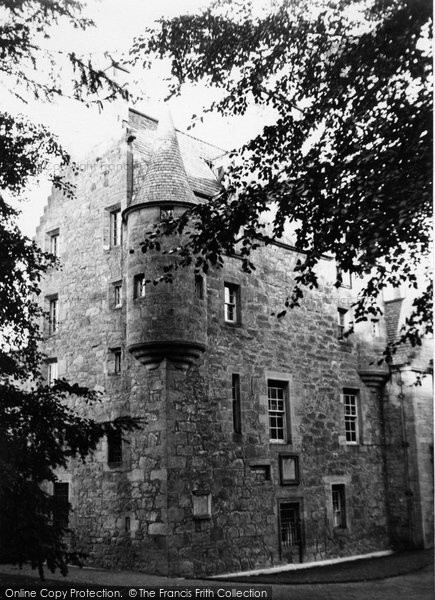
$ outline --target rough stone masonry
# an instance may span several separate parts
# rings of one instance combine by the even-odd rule
[[[358,324],[354,336],[343,337],[343,327],[352,319],[350,307],[358,286],[334,287],[336,268],[331,257],[322,260],[319,289],[308,291],[301,305],[279,320],[273,313],[279,312],[293,284],[293,268],[298,257],[289,231],[273,244],[256,250],[254,274],[242,274],[238,255],[227,258],[223,267],[200,277],[190,270],[178,271],[173,284],[147,284],[169,260],[165,255],[140,252],[140,243],[151,226],[170,214],[178,215],[196,202],[208,202],[220,190],[219,175],[225,151],[176,130],[167,114],[157,121],[132,109],[123,130],[107,151],[88,160],[82,173],[70,175],[77,187],[75,199],[53,190],[38,229],[37,242],[48,251],[55,236],[62,269],[49,271],[42,287],[46,309],[56,301],[56,325],[44,323],[47,371],[102,392],[102,401],[90,409],[77,402],[77,411],[91,411],[95,419],[112,419],[124,415],[144,418],[141,430],[117,439],[105,439],[85,464],[72,463],[67,472],[59,472],[59,481],[67,484],[72,507],[70,544],[88,553],[90,564],[182,576],[199,576],[363,553],[401,545],[431,546],[433,519],[433,447],[429,377],[418,387],[411,385],[423,368],[415,357],[406,356],[389,369],[376,363],[389,335],[396,336],[402,299],[385,305],[386,322]]]

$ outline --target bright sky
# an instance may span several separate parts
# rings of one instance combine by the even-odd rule
[[[103,56],[106,50],[115,58],[127,51],[134,37],[139,34],[156,19],[162,16],[169,17],[188,12],[194,12],[207,5],[210,0],[161,0],[154,2],[139,0],[88,0],[84,16],[90,17],[97,26],[81,32],[65,25],[53,31],[50,45],[63,49],[74,49],[80,55],[91,55],[96,64],[107,64]],[[33,120],[43,123],[59,136],[63,144],[77,161],[116,130],[117,115],[124,110],[121,102],[110,105],[100,114],[94,109],[89,109],[71,101],[60,100],[56,105],[33,102],[20,106],[16,98],[2,98],[2,104],[4,108],[25,113]],[[228,121],[216,115],[208,115],[202,124],[191,131],[192,135],[211,141],[217,145],[229,149],[241,144],[257,133],[265,123],[265,117],[252,110],[244,117]],[[189,124],[192,114],[198,114],[216,95],[212,90],[190,86],[181,97],[171,100],[169,104],[176,126],[184,131]],[[147,99],[136,107],[151,115],[157,115],[160,102],[165,95],[165,65],[146,73],[139,69],[130,76],[130,80],[138,80],[140,90]],[[25,235],[33,236],[51,187],[46,181],[42,180],[30,189],[27,199],[19,203],[22,214],[18,220]],[[253,0],[260,7],[264,7],[264,0]]]

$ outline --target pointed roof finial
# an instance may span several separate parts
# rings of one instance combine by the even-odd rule
[[[159,203],[163,202],[196,204],[197,200],[190,186],[178,143],[177,135],[169,109],[164,104],[160,117],[147,171],[138,192],[132,200],[132,204],[137,204],[153,202]]]

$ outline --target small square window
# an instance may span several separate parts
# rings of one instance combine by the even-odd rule
[[[296,455],[288,455],[282,454],[279,456],[280,478],[281,485],[299,485],[299,457]]]
[[[345,486],[342,484],[334,484],[331,486],[332,498],[332,509],[333,527],[336,528],[343,528],[343,529],[347,527],[346,516],[345,490]]]
[[[110,212],[110,232],[111,246],[114,247],[121,245],[121,225],[122,227],[121,210],[117,209]]]
[[[107,437],[108,459],[108,464],[113,466],[121,464],[123,460],[122,443],[122,435],[121,431],[117,430],[113,430],[108,433]]]
[[[53,386],[55,382],[58,377],[58,364],[57,359],[53,359],[48,362],[47,367],[47,378],[48,384],[49,386]]]
[[[193,519],[210,519],[212,515],[211,514],[211,494],[205,492],[195,491],[192,493],[193,507]]]
[[[133,295],[135,299],[143,297],[145,297],[146,290],[145,275],[143,274],[139,274],[134,276],[134,286]]]
[[[240,323],[240,287],[237,285],[226,283],[224,286],[224,314],[226,323],[236,324]]]
[[[162,221],[166,220],[171,219],[174,217],[174,210],[172,206],[169,206],[165,207],[161,207],[160,210],[160,220]]]
[[[122,307],[122,283],[115,283],[113,287],[114,301],[114,308],[118,308]]]
[[[266,464],[251,464],[250,467],[251,472],[256,482],[271,481],[271,469],[270,465]]]

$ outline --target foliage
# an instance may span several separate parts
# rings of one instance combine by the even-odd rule
[[[311,2],[279,0],[255,15],[252,1],[225,1],[216,3],[199,15],[185,15],[169,20],[161,20],[157,28],[147,29],[132,47],[132,61],[146,65],[157,58],[171,59],[170,95],[179,94],[183,84],[200,82],[218,88],[221,96],[208,108],[224,115],[243,115],[253,103],[274,112],[274,121],[239,151],[233,151],[225,188],[211,203],[199,205],[181,218],[149,233],[142,249],[156,248],[162,235],[174,231],[187,233],[174,267],[191,263],[204,271],[212,264],[222,264],[222,257],[240,248],[245,272],[255,268],[253,252],[260,244],[279,238],[290,224],[294,229],[293,245],[301,254],[295,270],[295,285],[289,292],[286,308],[298,305],[305,287],[316,287],[319,261],[324,254],[337,257],[337,288],[343,272],[349,272],[367,281],[354,307],[356,322],[378,316],[377,297],[386,286],[418,288],[418,271],[427,261],[430,247],[431,183],[432,167],[431,60],[427,43],[431,36],[431,6],[426,0],[353,0]],[[430,283],[427,276],[407,326],[402,332],[401,341],[419,345],[422,335],[432,332]],[[265,229],[264,214],[274,209],[272,231]]]
[[[96,393],[59,379],[52,388],[38,384],[25,393],[15,386],[7,383],[0,385],[0,396],[2,407],[2,418],[0,422],[0,468],[1,472],[0,499],[2,510],[0,517],[0,562],[30,563],[33,568],[38,568],[42,579],[44,562],[52,572],[57,568],[66,575],[68,562],[78,563],[82,555],[66,544],[65,535],[69,533],[65,518],[70,507],[58,505],[47,484],[56,482],[55,469],[66,468],[70,459],[79,458],[84,461],[103,436],[113,430],[132,431],[138,427],[138,422],[127,418],[120,418],[113,422],[97,422],[85,416],[79,416],[66,402],[69,397],[81,398],[82,402],[93,403],[98,399]]]
[[[69,156],[48,129],[8,110],[0,109],[0,485],[0,502],[2,506],[0,521],[0,560],[21,563],[28,561],[43,574],[42,565],[45,560],[50,571],[58,568],[65,574],[67,562],[80,557],[70,553],[64,542],[65,526],[56,518],[53,498],[44,488],[44,484],[56,481],[55,469],[66,466],[68,459],[84,459],[109,430],[130,431],[138,426],[138,420],[127,418],[111,423],[97,423],[88,417],[77,414],[70,406],[75,397],[92,404],[99,399],[90,390],[59,381],[52,387],[45,386],[40,374],[41,363],[39,322],[44,315],[37,299],[40,281],[47,269],[57,265],[55,257],[41,251],[34,242],[22,235],[16,223],[17,212],[11,205],[12,196],[20,196],[29,180],[42,173],[48,157],[59,162],[59,169],[70,162]],[[103,72],[74,52],[56,51],[50,43],[50,35],[55,27],[65,23],[76,28],[84,28],[93,24],[81,16],[82,3],[75,0],[5,0],[0,9],[0,68],[3,86],[16,100],[16,104],[34,100],[50,102],[61,96],[75,99],[88,105],[97,104],[125,92]],[[75,191],[59,177],[53,175],[53,183],[67,194],[72,195]],[[75,76],[68,82],[62,76],[69,66]]]

